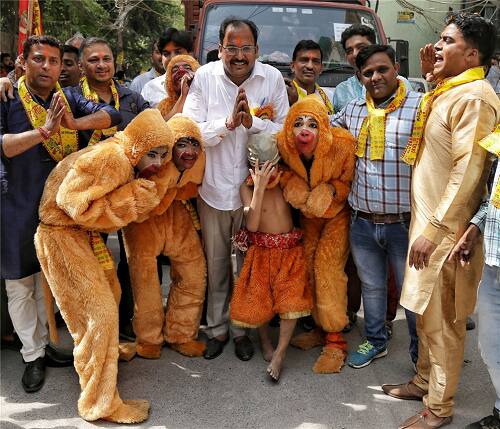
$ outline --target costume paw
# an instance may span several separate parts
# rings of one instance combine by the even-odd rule
[[[137,349],[137,353],[140,357],[148,359],[159,359],[161,355],[161,351],[162,345],[140,344],[138,343],[136,347]]]
[[[295,208],[300,209],[304,207],[310,193],[309,187],[305,180],[298,176],[292,175],[285,186],[283,192],[285,200],[291,204]]]
[[[323,216],[330,206],[334,197],[335,189],[331,184],[321,183],[312,190],[307,200],[306,205],[307,211],[312,214],[316,217],[323,217]]]
[[[324,347],[319,357],[315,363],[313,367],[313,372],[320,374],[339,373],[345,362],[346,353],[342,350],[338,348],[328,347]]]
[[[144,400],[124,400],[122,404],[110,415],[102,418],[104,420],[116,423],[121,423],[125,424],[138,423],[145,421],[149,417],[149,413],[150,405],[148,401]]]
[[[206,344],[202,342],[198,341],[188,341],[190,342],[180,344],[174,343],[170,343],[169,345],[172,349],[185,356],[192,357],[196,357],[203,356],[204,352],[206,348]]]
[[[122,361],[130,361],[136,354],[136,344],[131,342],[126,342],[128,343],[120,343],[119,346],[119,360]]]
[[[323,346],[325,344],[324,337],[321,331],[316,329],[310,332],[306,332],[293,337],[290,343],[293,347],[299,348],[303,350],[307,350],[311,349],[315,347]]]

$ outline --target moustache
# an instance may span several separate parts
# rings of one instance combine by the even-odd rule
[[[141,178],[149,178],[155,174],[160,170],[160,166],[154,164],[145,168],[139,172],[138,177]]]

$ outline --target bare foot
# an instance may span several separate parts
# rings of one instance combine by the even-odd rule
[[[274,382],[278,382],[279,380],[281,370],[284,356],[283,354],[274,353],[271,362],[267,368],[267,372],[269,376]]]
[[[270,341],[261,341],[261,350],[263,358],[266,362],[270,362],[272,360],[274,351],[273,347]]]

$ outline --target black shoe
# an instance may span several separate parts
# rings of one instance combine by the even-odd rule
[[[219,356],[223,351],[224,347],[227,343],[229,340],[229,336],[228,334],[225,340],[219,340],[216,338],[212,338],[208,340],[204,354],[204,358],[207,359],[213,359]]]
[[[51,367],[67,367],[73,365],[74,360],[72,352],[63,349],[57,348],[50,344],[48,344],[45,349],[45,365]]]
[[[235,353],[238,358],[243,361],[249,361],[253,356],[254,352],[254,348],[252,343],[250,339],[246,335],[236,338],[234,341],[235,349]]]
[[[475,322],[469,317],[467,317],[466,324],[466,329],[467,331],[474,330],[476,326]]]
[[[131,322],[127,324],[119,327],[119,338],[125,340],[132,342],[134,342],[136,338],[133,328],[133,327]]]
[[[499,411],[495,407],[493,410],[493,414],[486,417],[477,422],[475,422],[465,427],[465,429],[500,429],[500,420]]]
[[[28,393],[32,393],[40,390],[44,383],[45,377],[45,362],[43,357],[39,357],[34,361],[26,363],[26,367],[22,377],[22,383],[24,390]]]

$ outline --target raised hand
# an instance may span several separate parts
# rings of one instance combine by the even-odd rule
[[[269,182],[275,171],[275,167],[268,161],[267,161],[259,168],[258,159],[255,165],[254,170],[251,169],[249,170],[253,180],[254,186],[254,191],[263,191],[266,187]]]
[[[181,97],[186,98],[189,91],[189,88],[194,77],[194,72],[190,71],[189,71],[182,77],[181,82]]]
[[[51,136],[59,130],[61,123],[63,117],[66,110],[66,106],[62,97],[58,91],[52,98],[49,108],[47,111],[46,120],[44,126]]]
[[[420,58],[421,70],[422,74],[429,83],[435,80],[435,76],[433,74],[434,65],[436,60],[435,57],[436,52],[433,44],[428,44],[420,49]]]
[[[291,106],[296,102],[298,101],[298,93],[296,88],[291,79],[285,78],[284,79],[288,96],[289,106]]]

